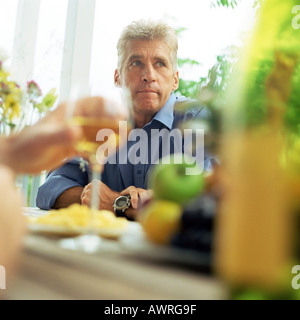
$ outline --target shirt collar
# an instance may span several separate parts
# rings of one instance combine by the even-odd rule
[[[172,92],[169,98],[164,106],[158,111],[154,117],[149,123],[144,126],[144,128],[149,125],[155,120],[161,123],[171,130],[173,125],[174,117],[174,106],[176,99],[174,92]]]

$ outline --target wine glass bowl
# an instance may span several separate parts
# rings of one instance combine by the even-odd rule
[[[130,129],[129,112],[129,103],[118,103],[106,97],[89,97],[76,100],[73,96],[73,100],[68,103],[66,112],[68,125],[73,126],[80,127],[83,137],[74,144],[74,148],[80,157],[87,159],[90,167],[90,182],[92,187],[90,205],[90,221],[85,234],[72,238],[61,240],[61,246],[67,249],[82,250],[91,253],[98,251],[101,247],[101,239],[96,232],[93,222],[95,215],[100,208],[99,185],[96,180],[101,180],[101,175],[106,159],[113,153],[117,152],[117,148],[126,140]]]

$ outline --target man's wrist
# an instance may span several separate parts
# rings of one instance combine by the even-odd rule
[[[100,204],[102,209],[107,210],[114,212],[113,207],[114,202],[116,198],[120,196],[120,193],[116,192],[106,187],[108,189],[109,189],[109,193],[107,193],[107,190],[104,194],[104,196],[101,195]],[[100,192],[101,194],[101,191]]]

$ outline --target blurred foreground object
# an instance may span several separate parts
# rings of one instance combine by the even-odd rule
[[[89,227],[90,220],[89,217],[90,212],[90,208],[86,206],[82,206],[78,204],[74,204],[66,208],[58,210],[50,210],[48,214],[44,216],[38,217],[30,217],[29,222],[54,226],[63,226],[71,228],[84,227]],[[95,227],[102,228],[117,228],[115,227],[123,228],[127,227],[127,220],[124,218],[117,218],[111,211],[103,210],[98,210],[95,215],[95,218],[92,222]]]
[[[162,159],[162,163],[153,167],[149,175],[149,188],[153,190],[155,200],[156,199],[160,199],[167,200],[181,204],[183,204],[194,198],[202,192],[205,186],[205,180],[204,175],[195,160],[186,155],[176,154],[166,158],[170,163],[164,163],[164,159]],[[187,157],[188,163],[186,160]]]
[[[182,213],[182,208],[180,204],[167,200],[155,200],[146,206],[144,212],[140,218],[140,222],[145,232],[147,238],[152,242],[157,244],[168,245],[171,243],[171,239],[174,234],[179,230],[180,226],[180,220]]]
[[[201,194],[205,186],[205,182],[203,174],[196,163],[190,165],[192,158],[186,155],[178,154],[173,154],[162,159],[162,162],[152,168],[149,174],[149,187],[153,192],[153,200],[145,206],[144,211],[140,217],[140,221],[149,240],[157,244],[170,245],[172,241],[173,236],[178,233],[182,225],[181,217],[184,209],[184,205],[194,198]],[[186,161],[188,159],[189,163]]]
[[[6,269],[7,276],[10,280],[11,275],[14,275],[19,266],[19,253],[22,247],[22,240],[26,233],[25,220],[21,212],[22,199],[20,194],[16,189],[14,185],[14,173],[8,168],[0,164],[0,177],[1,181],[0,192],[1,209],[0,214],[0,265]],[[2,287],[0,281],[0,296]]]
[[[209,192],[207,184],[208,179],[206,174],[201,171],[197,163],[191,164],[192,157],[186,155],[176,154],[169,157],[170,163],[161,163],[151,169],[149,176],[149,186],[153,193],[153,199],[145,205],[143,211],[140,216],[140,221],[147,237],[151,241],[158,244],[167,245],[203,252],[203,250],[210,253],[212,241],[212,227],[216,206],[210,207],[210,201]]]
[[[297,5],[296,0],[283,1],[275,0],[266,0],[262,5],[260,14],[250,42],[243,52],[227,89],[227,105],[223,115],[223,134],[220,151],[222,163],[221,183],[224,191],[220,205],[216,224],[215,247],[215,268],[218,275],[232,288],[232,292],[244,292],[248,290],[255,293],[250,295],[237,296],[233,298],[263,298],[267,299],[280,298],[291,298],[296,294],[291,285],[291,270],[294,263],[294,199],[289,192],[291,175],[289,161],[286,155],[291,147],[291,139],[300,136],[299,126],[300,98],[299,86],[300,82],[300,33],[292,27],[292,8]]]
[[[39,234],[55,235],[56,236],[67,237],[76,236],[86,234],[93,228],[94,233],[102,237],[113,239],[117,239],[125,232],[128,227],[128,221],[124,218],[117,218],[111,211],[105,210],[92,211],[92,220],[91,217],[91,209],[87,206],[77,204],[73,204],[67,208],[56,210],[50,210],[47,214],[40,216],[31,216],[27,217],[28,229],[32,232]]]

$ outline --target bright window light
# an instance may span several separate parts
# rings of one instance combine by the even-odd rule
[[[11,59],[14,40],[15,32],[15,27],[17,11],[18,0],[0,0],[0,40],[1,38],[0,45],[0,60],[3,54]]]
[[[90,14],[95,15],[94,21],[93,44],[91,52],[91,63],[81,59],[82,67],[90,71],[90,85],[92,95],[103,94],[109,95],[113,98],[118,96],[113,81],[113,76],[117,63],[117,57],[116,46],[118,38],[123,28],[134,20],[145,18],[164,19],[176,28],[186,28],[179,38],[179,58],[189,58],[200,62],[200,65],[192,70],[188,69],[179,70],[181,78],[189,80],[197,80],[206,76],[209,69],[215,64],[217,55],[224,53],[228,47],[241,43],[243,33],[252,27],[256,13],[253,7],[253,1],[240,1],[236,8],[211,7],[211,1],[188,0],[184,2],[177,0],[153,0],[146,5],[137,0],[118,0],[104,1],[96,0],[96,10]],[[70,0],[40,0],[38,25],[36,42],[34,50],[34,65],[31,74],[32,78],[38,82],[44,92],[56,87],[58,93],[61,86],[63,53],[66,49],[65,42],[66,19]],[[0,0],[0,10],[1,14],[0,23],[0,53],[3,48],[11,57],[13,48],[18,0]]]
[[[68,3],[68,0],[53,0],[49,1],[41,1],[40,6],[40,14],[39,18],[38,29],[33,76],[34,80],[38,82],[40,86],[45,93],[54,88],[58,90],[60,86],[61,68],[63,57],[64,44],[66,20]]]
[[[175,28],[186,28],[179,38],[179,45],[178,56],[181,58],[189,58],[200,62],[200,66],[191,70],[180,70],[180,77],[192,80],[198,80],[202,76],[206,76],[209,69],[215,64],[217,55],[224,53],[229,46],[240,44],[244,32],[250,29],[253,25],[255,14],[253,7],[253,1],[241,1],[235,9],[219,7],[212,8],[209,1],[189,0],[185,1],[173,0],[153,0],[146,6],[138,0],[130,0],[124,1],[112,0],[108,2],[97,1],[91,71],[91,77],[92,93],[95,94],[111,93],[112,96],[116,96],[116,88],[114,88],[113,79],[114,71],[117,65],[117,55],[116,46],[121,30],[128,24],[135,20],[143,18],[164,19]]]

